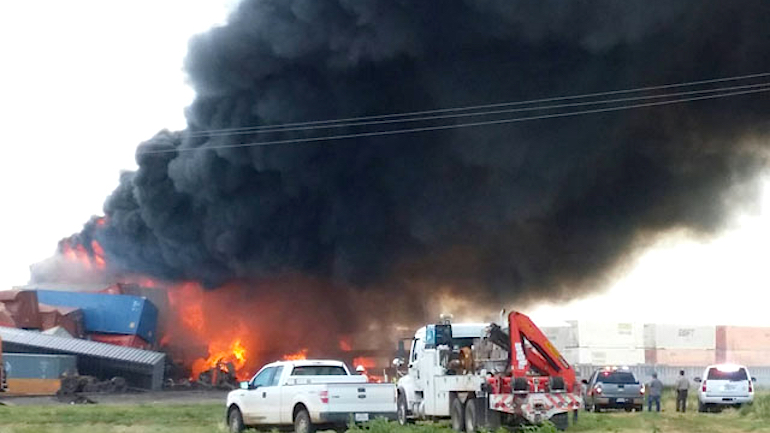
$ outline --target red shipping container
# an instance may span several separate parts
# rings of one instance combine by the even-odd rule
[[[98,293],[101,293],[117,295],[125,294],[122,287],[122,284],[116,283],[98,291]]]
[[[41,329],[46,330],[58,326],[62,326],[72,337],[81,338],[84,336],[83,314],[81,310],[77,308],[65,307],[57,307],[44,304],[39,304],[40,315],[41,319]]]
[[[92,333],[88,337],[93,341],[116,345],[126,347],[130,347],[147,350],[151,350],[151,345],[141,338],[135,335],[104,334]]]
[[[16,327],[15,321],[9,312],[5,308],[4,304],[0,303],[0,326],[9,327]]]
[[[0,291],[0,303],[4,304],[5,310],[12,316],[17,328],[40,329],[40,320],[37,297],[36,291],[11,290],[9,291]]]
[[[766,327],[747,327],[725,326],[718,326],[716,332],[716,344],[718,350],[729,351],[758,351],[770,350],[770,328]]]
[[[745,365],[749,367],[765,367],[770,366],[770,350],[733,350],[724,351],[719,354],[721,359],[718,359],[718,362],[734,363],[735,364]]]

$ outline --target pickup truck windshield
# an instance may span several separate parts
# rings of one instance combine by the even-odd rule
[[[600,382],[610,384],[634,384],[638,383],[636,379],[632,373],[628,372],[613,371],[611,372],[603,372],[599,373],[597,377],[596,382]]]
[[[741,368],[736,371],[721,371],[716,368],[710,368],[707,379],[710,380],[720,380],[739,381],[748,379],[745,368]]]
[[[296,366],[292,372],[292,376],[309,376],[307,375],[316,376],[343,376],[347,375],[347,374],[344,368],[340,366]]]

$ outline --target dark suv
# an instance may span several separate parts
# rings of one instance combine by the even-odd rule
[[[583,381],[584,386],[583,393],[584,404],[586,410],[598,412],[604,409],[614,408],[629,411],[635,410],[642,411],[645,388],[628,369],[607,367],[595,371],[587,381]]]

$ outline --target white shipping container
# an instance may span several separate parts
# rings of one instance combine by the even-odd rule
[[[570,364],[585,364],[597,366],[629,366],[645,363],[645,349],[600,348],[568,348],[561,353]]]
[[[648,349],[691,349],[714,350],[716,347],[716,326],[689,326],[658,324],[646,324],[644,327],[644,347]]]
[[[570,321],[572,335],[567,339],[566,348],[611,348],[634,349],[642,349],[642,357],[643,359],[644,337],[644,327],[642,323],[623,322],[607,323],[583,321]]]
[[[556,326],[552,327],[540,327],[541,330],[558,351],[562,352],[569,347],[574,346],[573,339],[574,341],[574,333],[571,327],[567,326]]]

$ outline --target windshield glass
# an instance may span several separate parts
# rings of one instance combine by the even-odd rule
[[[610,371],[603,371],[598,374],[596,382],[599,382],[613,384],[634,384],[638,383],[638,382],[632,372]]]
[[[745,369],[743,368],[733,371],[722,371],[717,368],[710,368],[708,375],[707,380],[720,380],[739,381],[748,379],[747,374]]]

